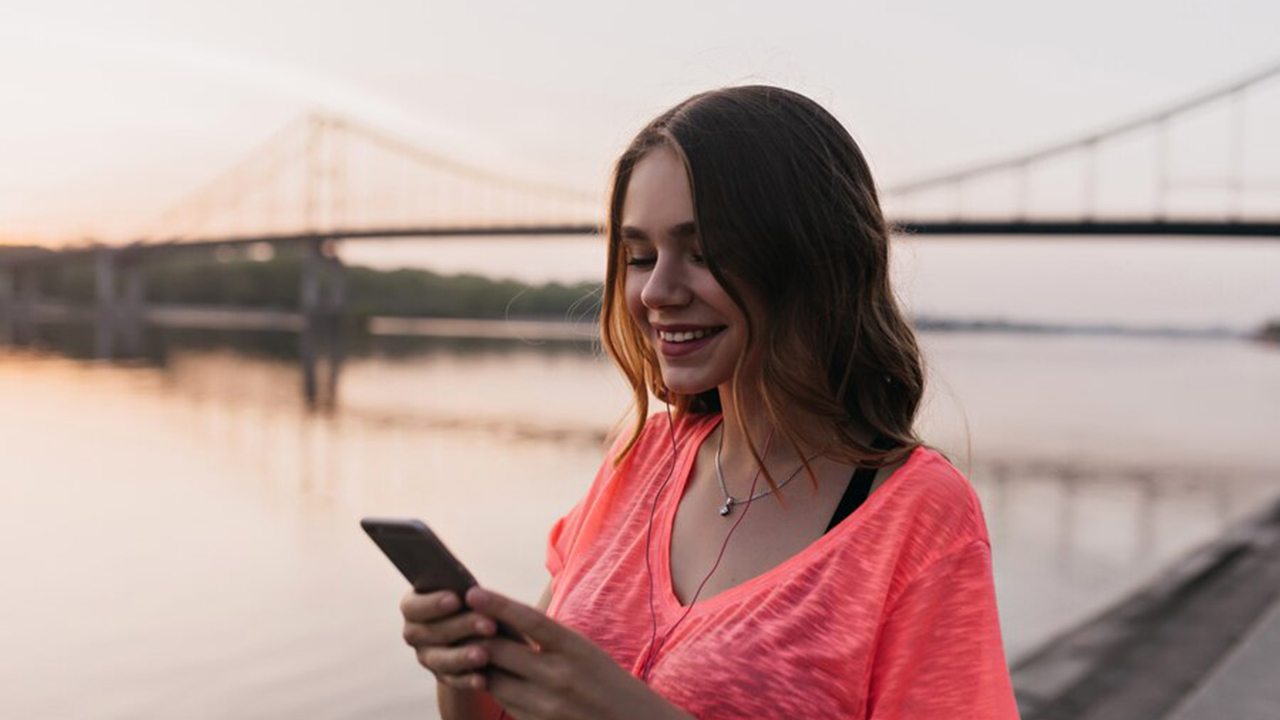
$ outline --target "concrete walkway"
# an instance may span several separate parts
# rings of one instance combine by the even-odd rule
[[[1022,720],[1280,720],[1280,499],[1227,531],[1221,537],[1189,555],[1147,587],[1085,623],[1062,634],[1022,660],[1012,669]]]
[[[1245,639],[1230,652],[1226,658],[1167,716],[1167,720],[1280,720],[1280,601],[1277,601]]]

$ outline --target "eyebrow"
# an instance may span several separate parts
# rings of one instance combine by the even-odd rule
[[[695,221],[686,221],[673,226],[667,233],[672,237],[678,239],[685,239],[694,237],[698,234]],[[649,241],[649,236],[642,229],[632,226],[623,225],[621,229],[621,234],[624,239],[632,240]]]

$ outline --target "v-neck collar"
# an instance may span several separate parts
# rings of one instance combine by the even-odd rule
[[[839,540],[896,491],[901,482],[895,482],[894,478],[919,464],[925,450],[924,446],[916,447],[906,462],[891,474],[889,478],[856,509],[833,528],[815,540],[799,552],[760,574],[691,605],[683,605],[675,593],[671,572],[671,550],[675,516],[691,477],[692,468],[703,442],[724,419],[717,413],[697,422],[688,432],[688,445],[679,461],[674,488],[666,490],[655,531],[658,537],[655,562],[656,594],[660,596],[662,611],[668,616],[699,613],[733,601],[760,588],[772,585],[779,579],[800,569],[814,556],[823,552]]]

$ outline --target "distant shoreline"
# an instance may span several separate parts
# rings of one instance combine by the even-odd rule
[[[373,317],[368,320],[366,331],[373,335],[418,336],[464,338],[596,342],[598,338],[598,325],[590,322],[579,323],[553,320],[511,319],[502,320],[480,319],[446,318]]]
[[[376,336],[442,337],[598,343],[598,322],[589,315],[576,322],[559,318],[514,315],[506,318],[486,318],[374,315],[354,318],[353,327]],[[1224,327],[1179,327],[1057,323],[981,318],[966,319],[946,318],[924,315],[913,319],[915,329],[924,332],[1064,336],[1076,336],[1280,342],[1280,320],[1270,322],[1253,331]],[[306,317],[291,308],[248,309],[215,305],[164,305],[143,308],[144,323],[161,327],[218,330],[247,330],[300,332],[307,327]],[[30,309],[35,322],[65,323],[93,323],[97,317],[92,307],[47,301]]]
[[[593,326],[603,299],[602,287],[597,282],[531,284],[468,274],[446,275],[423,269],[379,270],[359,265],[346,268],[341,317],[344,326],[363,328],[376,335],[593,341],[596,333],[583,330]],[[226,258],[210,252],[145,270],[143,297],[153,305],[143,308],[144,322],[165,327],[301,331],[309,323],[296,311],[303,257],[284,253],[266,261],[245,257]],[[1072,323],[990,317],[947,318],[923,314],[913,319],[921,331],[981,333],[1280,341],[1280,318],[1273,318],[1254,328],[1212,326],[1180,327],[1165,325],[1146,326],[1097,322]],[[45,278],[32,306],[25,309],[38,321],[76,322],[93,315],[97,295],[92,267],[74,267]],[[43,251],[33,247],[0,247],[0,259],[16,260]],[[3,305],[17,300],[10,288],[9,297],[0,295],[0,319],[18,314]]]

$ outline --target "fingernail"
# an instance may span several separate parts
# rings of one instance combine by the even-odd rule
[[[492,634],[496,629],[493,623],[483,619],[476,622],[475,627],[477,632],[485,635]]]
[[[440,601],[440,607],[444,610],[448,611],[457,609],[459,605],[459,600],[455,595],[450,594],[443,597]]]
[[[468,592],[468,599],[471,604],[482,604],[487,602],[492,598],[491,594],[478,587],[473,587]]]

